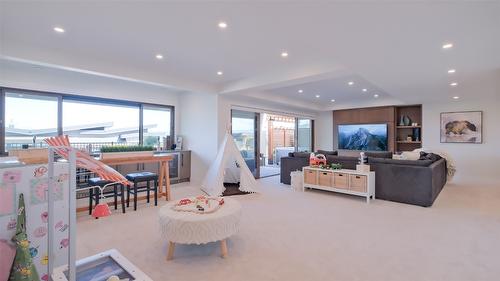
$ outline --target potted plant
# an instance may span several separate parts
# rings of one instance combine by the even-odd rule
[[[126,157],[139,157],[152,156],[154,152],[153,146],[129,145],[131,146],[123,145],[116,145],[112,146],[101,146],[101,158],[104,159],[125,158]]]

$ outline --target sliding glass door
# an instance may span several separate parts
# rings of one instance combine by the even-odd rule
[[[313,148],[314,132],[313,127],[314,121],[310,119],[300,118],[296,118],[296,137],[297,141],[296,150],[300,152],[312,152]]]
[[[259,151],[258,146],[259,128],[259,113],[236,110],[231,110],[231,124],[232,134],[237,146],[247,165],[255,177],[259,178],[258,160]]]
[[[282,115],[245,111],[233,109],[231,112],[231,129],[232,135],[240,152],[249,168],[256,178],[278,175],[280,170],[281,158],[288,156],[289,152],[297,151],[304,152],[312,152],[314,148],[314,120],[307,118],[299,118]]]

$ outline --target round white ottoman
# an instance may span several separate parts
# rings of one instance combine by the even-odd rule
[[[181,212],[173,210],[172,207],[176,202],[171,202],[163,206],[159,211],[159,221],[162,232],[169,242],[169,247],[167,256],[167,260],[172,260],[175,247],[175,243],[186,244],[203,244],[217,241],[221,241],[221,249],[222,257],[227,257],[227,248],[226,239],[236,233],[239,228],[241,213],[241,206],[239,202],[233,199],[224,197],[224,203],[216,212],[205,214],[200,214],[189,212]]]

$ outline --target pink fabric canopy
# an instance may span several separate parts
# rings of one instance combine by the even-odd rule
[[[77,167],[83,168],[88,170],[96,174],[103,180],[109,181],[115,183],[120,183],[126,185],[132,185],[125,177],[115,170],[107,165],[97,160],[83,151],[76,150],[76,163]],[[67,135],[62,135],[60,136],[48,138],[44,140],[49,146],[54,147],[56,153],[68,161],[69,155],[69,150],[72,149]]]

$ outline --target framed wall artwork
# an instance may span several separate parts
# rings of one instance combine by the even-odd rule
[[[440,123],[440,139],[441,143],[474,143],[478,144],[482,143],[482,111],[464,111],[460,112],[445,112],[441,113]]]

